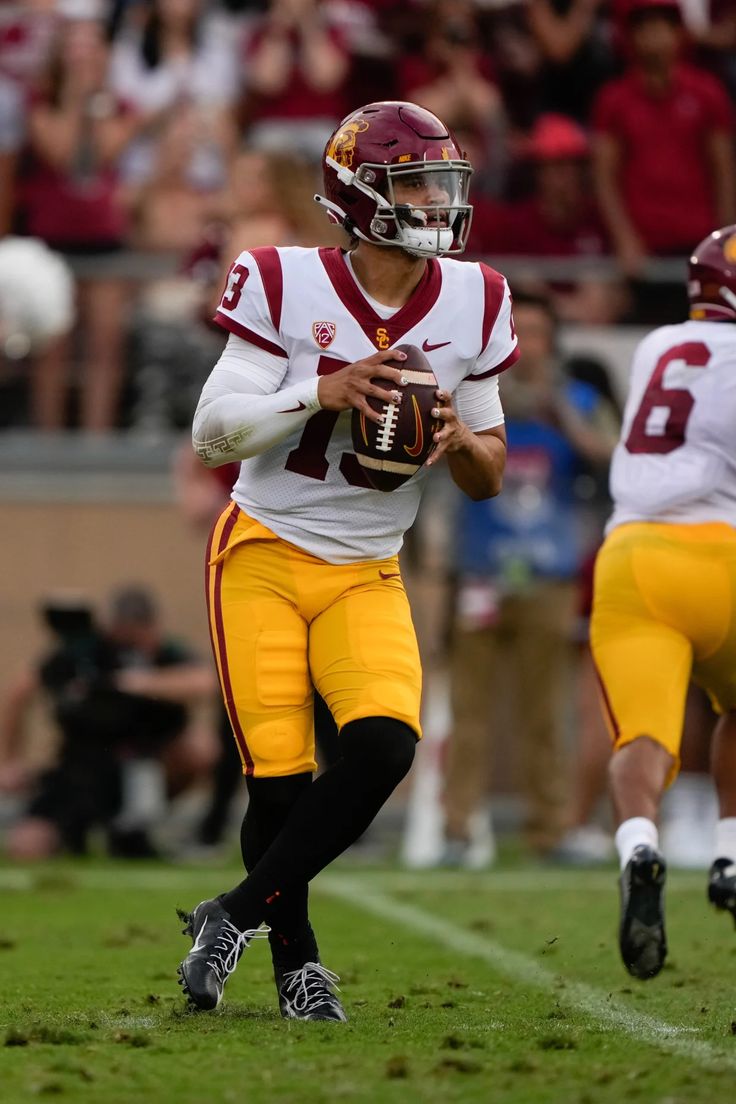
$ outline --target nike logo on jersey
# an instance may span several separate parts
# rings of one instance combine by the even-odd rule
[[[379,569],[379,574],[380,578],[385,580],[393,578],[400,578],[400,572],[391,573],[387,573]]]
[[[422,345],[422,350],[426,352],[432,351],[446,346],[452,343],[451,341],[447,341],[435,344],[431,344],[426,338]]]
[[[296,407],[281,411],[279,413],[293,413],[300,412],[306,409],[306,405],[300,401]]]

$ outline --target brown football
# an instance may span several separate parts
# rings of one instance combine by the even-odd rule
[[[364,474],[374,488],[383,491],[392,491],[404,483],[420,470],[432,450],[434,434],[442,424],[431,416],[431,409],[437,405],[435,393],[438,386],[434,373],[426,357],[419,347],[407,344],[395,346],[397,350],[406,353],[406,361],[388,361],[390,365],[400,369],[409,382],[400,388],[403,398],[401,403],[384,402],[372,397],[367,400],[373,409],[385,415],[384,425],[376,424],[356,409],[352,415],[352,436],[354,449]],[[386,379],[376,378],[371,382],[387,390],[391,385]]]

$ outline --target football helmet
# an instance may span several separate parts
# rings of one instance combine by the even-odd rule
[[[688,275],[688,292],[691,319],[718,321],[736,321],[736,225],[729,225],[713,232],[697,246],[689,260]]]
[[[325,196],[315,195],[315,200],[326,208],[332,220],[342,225],[349,234],[376,244],[398,247],[415,256],[434,256],[464,252],[473,210],[468,201],[468,188],[472,168],[445,125],[432,113],[410,102],[386,101],[369,104],[351,113],[341,122],[327,142],[323,158]]]

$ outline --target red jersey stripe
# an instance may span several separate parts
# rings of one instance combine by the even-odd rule
[[[287,357],[287,352],[279,346],[260,336],[221,311],[217,311],[213,317],[214,321],[224,329],[240,337],[244,340],[274,355]]]
[[[481,344],[481,352],[485,350],[502,304],[505,290],[505,281],[503,275],[481,262],[480,266],[484,283],[484,309]]]
[[[276,247],[259,247],[251,250],[251,254],[256,261],[261,277],[265,292],[270,314],[275,330],[279,333],[281,320],[283,293],[283,276],[280,257]]]
[[[480,381],[499,374],[509,368],[519,359],[520,351],[518,344],[512,350],[510,354],[499,364],[490,369],[478,374],[474,374],[464,377],[464,381]]]

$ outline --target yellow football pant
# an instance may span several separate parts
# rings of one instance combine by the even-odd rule
[[[645,734],[660,743],[675,759],[672,779],[677,773],[687,688],[691,677],[707,691],[718,713],[736,708],[736,529],[721,523],[682,525],[651,523],[625,524],[613,530],[600,550],[596,564],[591,632],[591,647],[600,678],[606,716],[616,749]]]
[[[421,667],[413,624],[396,557],[385,560],[333,566],[285,541],[230,503],[216,522],[208,544],[206,579],[211,638],[223,695],[246,773],[259,777],[282,776],[315,770],[313,718],[313,686],[320,691],[340,728],[352,720],[383,715],[405,722],[420,736]]]

